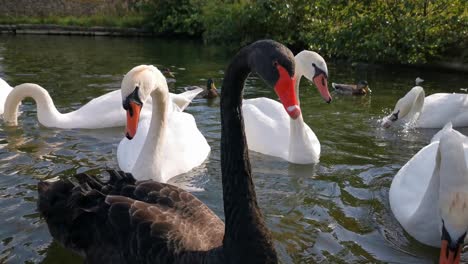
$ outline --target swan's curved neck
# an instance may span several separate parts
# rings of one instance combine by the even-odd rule
[[[406,96],[402,98],[403,102],[403,106],[401,107],[400,114],[402,118],[406,118],[408,122],[409,121],[415,121],[419,115],[422,111],[424,105],[425,95],[424,90],[420,87],[416,86],[418,87],[414,87],[412,91]]]
[[[167,180],[161,169],[161,168],[165,167],[161,165],[162,159],[162,151],[164,142],[168,112],[168,103],[169,93],[167,89],[156,89],[151,94],[153,104],[152,105],[152,114],[150,124],[143,147],[133,168],[139,168],[135,172],[137,179],[153,179],[157,181],[164,182]],[[153,175],[155,171],[157,175]]]
[[[301,71],[300,67],[296,67],[296,74],[295,79],[296,77],[295,89],[296,97],[299,107],[300,105],[299,90],[300,86],[300,82],[303,76],[302,69]]]
[[[37,113],[40,123],[47,125],[60,117],[61,113],[57,110],[54,104],[52,99],[47,91],[39,85],[30,83],[26,83],[17,86],[9,93],[6,99],[5,104],[4,114],[3,118],[6,123],[12,125],[17,125],[18,108],[21,101],[27,97],[32,97],[37,105]]]
[[[254,183],[253,183],[246,139],[244,132],[244,124],[242,114],[242,92],[246,78],[251,71],[247,62],[247,57],[252,48],[240,51],[235,57],[226,71],[221,97],[221,120],[222,124],[221,143],[221,161],[225,223],[224,250],[227,259],[233,259],[232,263],[270,263],[277,258],[269,230],[267,229],[261,212],[257,203]]]

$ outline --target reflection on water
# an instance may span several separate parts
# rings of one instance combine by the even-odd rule
[[[283,263],[433,263],[437,258],[438,250],[422,245],[406,234],[391,213],[388,201],[388,191],[392,178],[405,162],[430,140],[437,130],[404,130],[394,127],[387,130],[380,128],[379,119],[391,112],[396,101],[412,87],[417,76],[424,78],[426,94],[436,92],[458,92],[468,83],[468,77],[464,74],[391,67],[354,67],[329,63],[330,82],[354,82],[360,79],[367,79],[373,92],[364,98],[335,95],[332,104],[325,104],[314,87],[306,81],[301,82],[301,102],[304,118],[320,139],[322,150],[321,162],[315,165],[294,165],[277,158],[250,152],[259,202],[276,242],[278,252]],[[153,64],[161,68],[167,67],[175,74],[176,82],[170,85],[171,92],[181,93],[184,87],[191,85],[204,85],[207,78],[212,78],[220,86],[224,70],[231,54],[218,47],[207,47],[195,42],[185,41],[165,41],[156,39],[47,36],[0,36],[0,75],[13,85],[28,82],[38,83],[49,91],[58,109],[64,112],[74,110],[91,99],[119,87],[123,75],[137,64]],[[77,172],[100,172],[107,168],[117,168],[116,149],[123,133],[121,128],[94,130],[64,130],[44,128],[37,124],[35,103],[27,99],[21,107],[22,113],[19,127],[0,127],[0,262],[15,263],[33,262],[54,263],[80,263],[81,259],[53,243],[45,224],[35,211],[37,180],[56,177],[68,177]],[[207,139],[212,149],[209,160],[192,172],[173,178],[172,183],[190,190],[223,218],[220,166],[220,133],[219,100],[196,99],[186,111],[195,116],[198,126]],[[253,76],[246,81],[245,98],[260,96],[277,98],[257,77]]]

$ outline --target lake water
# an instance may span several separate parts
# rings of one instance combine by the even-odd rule
[[[459,89],[468,87],[468,75],[461,73],[399,67],[375,67],[328,63],[330,82],[353,82],[359,79],[367,79],[373,92],[371,96],[359,97],[334,96],[332,104],[328,105],[322,101],[315,87],[305,80],[301,82],[301,105],[305,120],[318,136],[322,147],[320,163],[313,165],[293,165],[280,159],[250,152],[258,199],[274,238],[282,263],[432,263],[438,260],[438,249],[425,246],[410,237],[401,227],[391,212],[388,200],[388,192],[393,176],[416,152],[428,143],[437,130],[422,130],[380,129],[378,120],[393,109],[394,103],[412,87],[417,76],[423,77],[426,94],[437,92],[464,92]],[[4,36],[0,37],[0,76],[12,85],[28,82],[38,83],[49,91],[58,109],[63,112],[74,110],[93,98],[112,90],[119,89],[122,76],[133,67],[140,64],[153,64],[160,68],[170,68],[178,81],[170,86],[171,92],[181,93],[184,86],[205,84],[207,78],[213,78],[218,86],[222,82],[223,72],[232,54],[221,47],[205,46],[197,42],[153,39],[50,36]],[[123,135],[123,128],[92,130],[65,130],[44,128],[37,123],[35,104],[30,100],[24,101],[18,128],[0,125],[0,263],[82,263],[81,259],[54,243],[43,220],[36,211],[37,192],[36,185],[39,180],[57,176],[65,178],[81,171],[99,172],[107,168],[117,168],[116,148]],[[196,99],[186,111],[194,115],[199,128],[207,139],[212,149],[209,159],[199,168],[189,173],[174,178],[171,183],[181,186],[187,186],[216,213],[223,218],[220,166],[220,131],[219,100]],[[254,76],[247,81],[245,98],[262,96],[276,98],[272,90],[267,87]],[[464,254],[463,259],[468,260],[468,254]]]

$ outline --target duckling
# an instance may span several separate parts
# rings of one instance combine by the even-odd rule
[[[214,82],[210,77],[207,81],[207,84],[205,88],[203,88],[204,90],[198,95],[204,98],[211,99],[215,98],[219,96],[217,90],[216,86],[215,86]],[[188,86],[190,87],[185,87],[186,92],[187,91],[196,89],[201,87],[197,86]]]
[[[175,83],[176,81],[175,76],[171,71],[169,68],[164,68],[162,72],[164,73],[162,74],[166,77],[166,81],[169,85],[169,83]]]
[[[372,92],[369,88],[368,85],[367,81],[360,80],[356,85],[354,84],[340,84],[332,83],[332,87],[334,88],[337,93],[349,95],[365,95]]]

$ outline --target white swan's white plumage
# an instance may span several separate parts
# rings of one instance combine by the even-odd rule
[[[397,103],[392,113],[383,119],[383,126],[388,127],[395,123],[408,124],[413,127],[426,128],[442,128],[447,122],[451,122],[454,127],[464,127],[468,126],[468,94],[452,93],[438,93],[425,97],[424,89],[420,86],[415,86],[402,98]]]
[[[320,153],[320,142],[310,127],[305,123],[301,114],[296,120],[291,119],[284,109],[282,104],[274,100],[261,97],[263,98],[248,99],[244,100],[242,108],[244,119],[245,131],[249,149],[258,152],[268,155],[279,157],[292,163],[303,164],[315,163],[319,161]],[[326,80],[328,73],[326,62],[319,54],[311,51],[303,51],[295,56],[296,68],[296,95],[299,96],[299,83],[302,75],[316,84],[324,100],[331,101],[331,97],[328,91]],[[316,78],[322,73],[323,79]]]
[[[13,88],[5,81],[1,78],[0,79],[0,115],[3,114],[4,110],[4,104],[6,99],[8,95],[12,90]]]
[[[174,176],[187,172],[203,163],[209,155],[210,148],[206,140],[197,127],[193,116],[173,108],[167,100],[168,93],[166,80],[159,70],[155,66],[142,65],[134,68],[125,76],[122,82],[122,97],[126,97],[138,86],[140,90],[139,93],[143,103],[147,97],[158,103],[152,105],[152,117],[144,117],[140,120],[136,134],[131,140],[125,138],[121,140],[117,150],[117,155],[119,166],[123,171],[132,173],[137,180],[150,179],[162,182],[166,182]],[[188,92],[199,94],[203,89]],[[145,87],[151,85],[154,87]]]
[[[453,129],[449,122],[434,138],[432,142],[417,153],[401,168],[392,181],[389,194],[390,206],[395,217],[409,234],[422,243],[436,247],[441,247],[442,220],[446,229],[454,241],[458,240],[468,230],[468,172],[467,168],[468,158],[468,146],[466,136]]]
[[[66,129],[80,128],[91,129],[125,126],[126,120],[126,115],[122,105],[122,99],[120,90],[113,91],[93,99],[89,102],[78,109],[68,113],[60,113],[55,106],[52,99],[46,89],[36,84],[26,83],[17,86],[10,91],[5,101],[5,105],[4,120],[6,124],[13,125],[17,125],[18,107],[21,101],[27,97],[32,97],[35,101],[37,105],[37,110],[38,120],[43,126]],[[178,111],[183,111],[197,94],[195,90],[179,94],[170,94],[171,104],[174,109]],[[145,104],[141,114],[143,118],[149,118],[151,115],[151,106],[152,104],[151,99]]]

